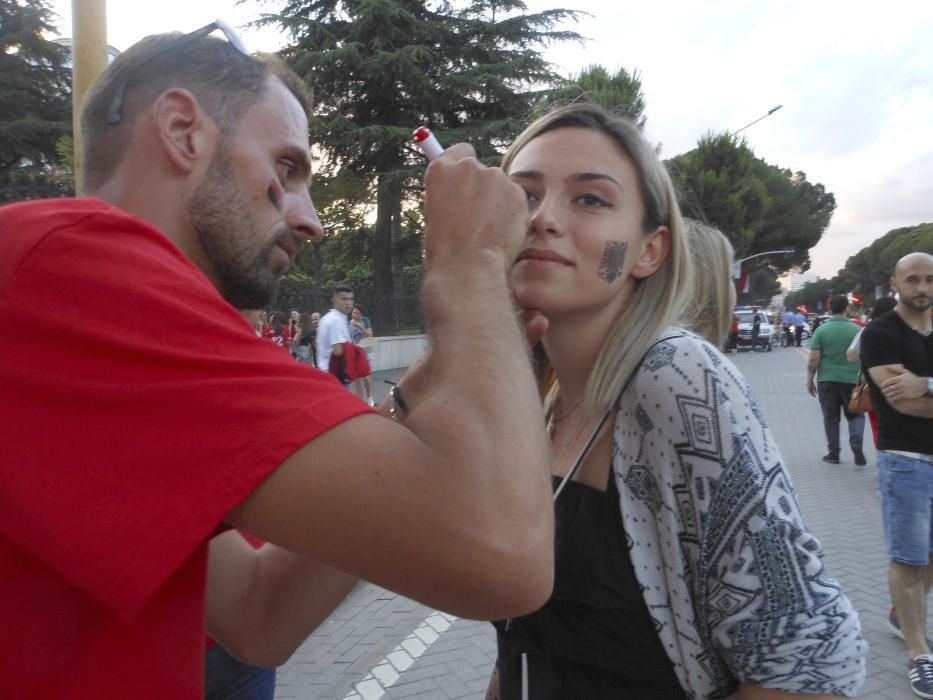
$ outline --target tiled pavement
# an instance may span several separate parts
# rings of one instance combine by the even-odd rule
[[[875,453],[867,424],[864,444],[869,467],[857,468],[844,447],[840,466],[821,463],[825,448],[819,404],[805,390],[805,349],[777,348],[772,353],[745,353],[731,358],[749,380],[779,444],[797,488],[807,521],[826,549],[825,561],[831,574],[839,580],[861,616],[863,630],[871,645],[867,679],[860,697],[872,700],[906,700],[916,697],[907,689],[905,645],[886,630],[886,617],[890,605],[887,590],[887,565],[874,480]],[[276,699],[341,700],[482,698],[495,655],[495,639],[489,623],[454,619],[369,584],[361,583],[327,621],[320,627],[279,671]],[[382,378],[396,379],[401,372],[376,373],[373,390],[380,396],[386,391]]]

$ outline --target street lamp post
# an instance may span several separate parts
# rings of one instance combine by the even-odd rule
[[[771,115],[783,107],[784,106],[779,104],[772,108],[765,114],[762,116],[730,134],[731,136],[735,136],[737,134],[762,120]]]
[[[794,249],[779,249],[781,250],[769,251],[752,255],[734,262],[733,267],[733,278],[738,280],[741,276],[741,265],[748,260],[758,257],[769,255],[780,254],[786,255],[794,253]]]

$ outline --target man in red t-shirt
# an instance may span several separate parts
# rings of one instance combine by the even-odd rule
[[[282,64],[247,56],[236,42],[206,36],[217,24],[191,34],[150,36],[115,59],[90,91],[81,116],[86,198],[27,202],[0,208],[0,312],[10,327],[29,327],[28,335],[0,333],[0,567],[0,698],[203,698],[204,632],[249,664],[281,663],[344,596],[358,576],[460,616],[499,618],[531,612],[548,598],[553,578],[553,525],[547,445],[525,338],[511,308],[505,279],[526,234],[525,194],[499,171],[479,165],[469,145],[454,145],[427,170],[425,313],[433,334],[432,354],[402,379],[393,422],[377,414],[325,373],[302,365],[257,335],[236,309],[266,307],[300,242],[323,237],[309,194],[308,96],[301,81]],[[253,533],[269,543],[256,551],[228,528]],[[130,312],[145,313],[146,326],[127,330]]]

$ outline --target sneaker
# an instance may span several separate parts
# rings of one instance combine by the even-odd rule
[[[854,461],[857,466],[863,466],[867,464],[866,459],[862,450],[858,448],[852,448],[853,455],[854,457]]]
[[[933,699],[933,654],[922,654],[913,659],[909,664],[909,680],[911,689],[915,695],[924,698]]]
[[[822,457],[822,461],[831,464],[839,464],[840,462],[838,457],[831,454],[827,454]]]

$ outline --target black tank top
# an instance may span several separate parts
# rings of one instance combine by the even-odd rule
[[[607,492],[570,480],[555,504],[555,584],[551,599],[539,610],[527,616],[494,623],[498,636],[500,700],[521,700],[522,654],[526,654],[530,700],[552,700],[572,698],[603,699],[674,700],[685,699],[645,604],[630,559],[620,509],[615,478],[610,474]]]

